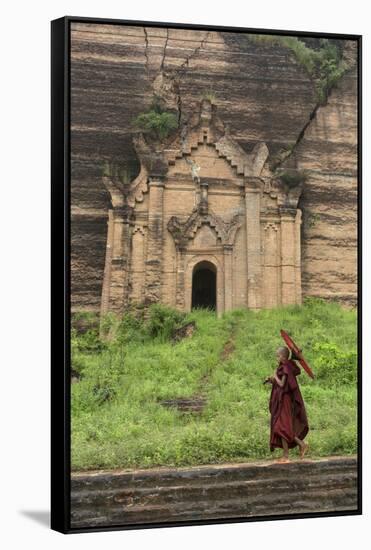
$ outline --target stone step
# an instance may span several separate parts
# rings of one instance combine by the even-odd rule
[[[357,509],[357,457],[336,457],[310,461],[298,461],[285,464],[268,462],[201,466],[192,468],[162,468],[146,470],[74,473],[71,480],[71,525],[76,528],[163,522],[258,516],[312,512],[348,511]]]
[[[300,493],[313,489],[356,488],[358,475],[354,472],[336,473],[328,475],[314,475],[296,478],[274,477],[259,479],[216,482],[208,480],[201,484],[188,484],[160,485],[148,487],[131,485],[114,488],[108,487],[104,490],[97,491],[94,487],[81,490],[72,489],[71,496],[74,508],[110,502],[126,505],[140,504],[146,506],[152,502],[161,503],[195,501],[200,498],[206,497],[214,500],[223,499],[227,495],[231,497],[246,496],[246,498],[261,492],[278,491],[284,492],[293,491]]]
[[[290,514],[316,512],[355,510],[357,493],[355,488],[319,489],[312,488],[298,495],[294,492],[284,493],[274,492],[274,494],[260,494],[243,498],[224,498],[223,500],[215,501],[209,498],[185,502],[175,502],[126,506],[116,504],[108,506],[103,503],[93,510],[72,508],[72,527],[92,527],[102,525],[120,525],[153,522],[199,520],[234,517],[265,516],[281,514]]]
[[[232,481],[254,479],[268,479],[272,477],[277,477],[290,475],[290,477],[301,476],[307,477],[312,475],[336,473],[338,471],[343,473],[357,470],[357,461],[355,457],[335,457],[325,459],[302,461],[296,461],[285,464],[273,462],[222,464],[183,468],[159,468],[144,470],[116,470],[110,471],[76,472],[72,474],[72,489],[78,491],[91,488],[96,491],[103,489],[129,486],[142,487],[171,486],[175,483],[179,485],[188,484],[213,483],[219,484],[224,481]]]

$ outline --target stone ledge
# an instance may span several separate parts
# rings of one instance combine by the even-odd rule
[[[121,470],[76,472],[71,475],[71,528],[137,524],[152,522],[199,520],[220,518],[249,517],[314,512],[357,511],[357,458],[352,456],[300,461],[296,460],[286,464],[269,461],[198,466],[189,468],[158,468],[143,470]]]

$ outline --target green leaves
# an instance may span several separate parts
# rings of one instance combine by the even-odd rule
[[[289,188],[294,187],[301,183],[303,183],[307,180],[308,176],[306,172],[302,170],[294,170],[290,171],[278,172],[278,176],[282,182],[286,184]]]
[[[348,68],[346,62],[342,59],[340,50],[337,44],[327,39],[320,39],[320,48],[316,49],[308,47],[300,38],[288,36],[258,35],[251,35],[248,39],[257,43],[282,46],[290,50],[299,64],[304,67],[308,74],[314,82],[318,102],[322,104],[326,101],[330,90],[340,79]]]
[[[171,131],[178,127],[177,117],[172,113],[164,111],[163,112],[159,112],[154,109],[148,112],[140,114],[134,121],[134,125],[139,129],[144,132],[150,132],[154,133],[157,138],[161,140],[165,138],[169,135]]]
[[[338,386],[345,384],[355,384],[357,373],[357,354],[355,350],[345,350],[337,344],[333,342],[319,342],[314,344],[313,350],[315,354],[316,370],[316,375],[319,381],[325,381],[328,385]]]
[[[285,328],[301,346],[317,378],[313,381],[302,372],[299,381],[307,409],[310,428],[308,439],[312,456],[354,453],[356,448],[356,401],[357,397],[356,312],[317,298],[305,298],[303,306],[290,306],[255,312],[247,309],[234,310],[218,318],[211,312],[201,309],[185,314],[162,304],[152,305],[143,320],[128,312],[121,318],[110,316],[105,318],[111,337],[100,350],[98,333],[74,331],[72,366],[83,373],[80,381],[72,384],[72,462],[74,470],[101,467],[149,467],[157,465],[185,465],[229,461],[242,461],[272,457],[269,448],[269,388],[261,383],[275,368],[275,348],[282,344],[278,329]],[[194,417],[161,406],[158,400],[192,396],[201,393],[206,399],[206,405],[202,413]],[[192,320],[196,322],[196,330],[191,337],[173,344],[169,337],[174,327]],[[223,357],[224,344],[233,338],[234,350],[228,357]],[[89,326],[85,318],[84,327]]]
[[[174,309],[161,304],[153,304],[149,309],[149,318],[146,324],[145,330],[151,337],[158,338],[162,341],[170,340],[173,330],[180,327],[185,318],[184,314]]]

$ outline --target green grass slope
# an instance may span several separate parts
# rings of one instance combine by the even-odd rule
[[[269,450],[269,414],[268,407],[270,387],[261,383],[275,368],[275,350],[282,342],[278,331],[284,327],[301,346],[317,378],[311,380],[304,372],[298,377],[307,410],[310,429],[307,439],[310,445],[310,457],[355,453],[357,446],[356,415],[357,393],[357,332],[356,311],[343,309],[339,305],[309,298],[303,305],[254,312],[246,309],[229,312],[219,319],[210,311],[200,310],[184,315],[163,306],[153,306],[147,321],[139,321],[128,314],[120,321],[107,320],[113,338],[108,342],[101,342],[94,328],[80,335],[72,331],[72,366],[81,376],[80,381],[72,384],[72,469],[77,470],[103,468],[131,468],[159,466],[178,466],[271,458],[280,454]],[[207,400],[202,413],[186,413],[161,405],[158,400],[202,396]],[[175,343],[170,338],[173,328],[191,320],[196,321],[196,330],[192,336]]]

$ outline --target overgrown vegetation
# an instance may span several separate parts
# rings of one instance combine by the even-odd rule
[[[214,90],[208,89],[202,95],[202,99],[204,99],[209,101],[212,103],[214,103],[216,99],[216,94]]]
[[[289,187],[294,187],[301,183],[304,183],[307,179],[308,175],[307,175],[306,171],[300,170],[288,170],[284,171],[278,171],[277,174],[280,180],[284,183]]]
[[[321,216],[319,213],[313,212],[314,213],[306,211],[303,221],[306,226],[311,228],[316,226],[317,223],[320,222],[321,218]]]
[[[133,121],[133,126],[142,132],[151,134],[155,138],[161,141],[168,137],[171,132],[178,127],[178,121],[177,117],[174,113],[167,111],[162,101],[155,97],[154,97],[149,111],[139,114]]]
[[[320,39],[320,47],[316,49],[311,48],[307,45],[300,38],[290,36],[258,35],[249,35],[249,40],[259,43],[282,46],[290,50],[299,64],[302,65],[315,84],[317,99],[320,104],[325,103],[327,99],[329,92],[336,84],[348,68],[346,63],[337,44],[333,41],[326,39]]]
[[[102,170],[102,175],[109,177],[116,181],[120,182],[124,186],[130,184],[138,172],[138,163],[130,162],[129,161],[123,162],[116,159],[111,159],[110,161],[104,160]]]
[[[356,311],[343,309],[339,305],[309,298],[303,305],[256,312],[246,309],[229,312],[219,319],[211,311],[197,310],[185,315],[161,305],[152,306],[146,319],[128,313],[121,320],[109,315],[105,320],[112,339],[101,343],[96,329],[89,329],[84,333],[72,330],[72,365],[83,377],[72,385],[72,469],[124,467],[176,466],[271,458],[269,447],[269,388],[261,383],[275,368],[275,349],[281,342],[278,329],[284,328],[300,343],[317,379],[313,381],[303,372],[299,378],[310,422],[310,456],[317,456],[355,453],[357,444],[356,427]],[[203,394],[208,403],[201,414],[182,413],[176,409],[162,407],[158,400],[190,397]],[[170,338],[174,329],[191,320],[196,321],[197,328],[193,336],[174,343]]]

